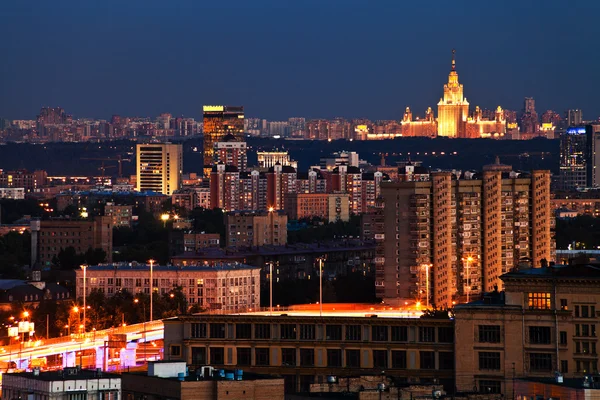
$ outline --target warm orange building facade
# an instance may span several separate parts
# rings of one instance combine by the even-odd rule
[[[346,193],[297,193],[289,195],[286,199],[286,204],[285,211],[290,219],[296,220],[316,217],[324,219],[330,222],[343,221],[348,221],[350,216],[349,211],[349,195]]]
[[[456,363],[456,386],[459,391],[485,388],[494,393],[504,393],[507,397],[512,395],[514,378],[543,379],[552,379],[558,371],[565,379],[576,378],[583,380],[584,375],[598,374],[598,323],[600,307],[600,272],[597,267],[584,265],[580,266],[560,266],[545,268],[524,269],[502,276],[505,292],[489,293],[483,300],[455,307],[455,336],[461,340],[455,341]]]
[[[427,181],[383,183],[381,189],[384,205],[384,231],[378,233],[384,236],[384,253],[377,261],[383,266],[376,282],[378,295],[390,302],[419,301],[442,307],[451,307],[454,302],[463,302],[502,286],[500,276],[521,263],[540,266],[543,260],[550,261],[554,259],[552,223],[553,217],[550,207],[550,171],[534,171],[530,174],[515,173],[510,166],[498,164],[487,165],[480,174],[465,173],[459,179],[449,172],[433,172]]]

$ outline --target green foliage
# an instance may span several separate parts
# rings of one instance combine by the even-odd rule
[[[352,236],[352,237],[356,238],[360,236],[360,216],[353,215],[348,222],[339,221],[332,223],[328,223],[318,218],[314,218],[309,220],[299,221],[300,222],[305,222],[308,224],[307,228],[294,231],[288,231],[288,243],[292,244],[297,243],[312,243],[319,242]]]
[[[113,259],[115,262],[124,261],[128,262],[132,261],[145,262],[151,258],[157,260],[160,264],[165,264],[169,261],[168,236],[168,230],[161,221],[155,218],[153,214],[145,212],[141,212],[139,216],[138,222],[135,228],[122,227],[113,229],[113,245],[115,252]]]
[[[451,319],[453,316],[453,311],[447,308],[439,309],[435,307],[431,309],[424,310],[423,313],[420,318],[425,319]]]
[[[189,216],[193,221],[194,230],[198,232],[217,233],[221,234],[221,243],[225,243],[225,227],[224,214],[222,210],[217,208],[213,209],[196,208],[190,212]]]
[[[33,217],[43,217],[44,212],[38,201],[31,199],[20,200],[2,199],[0,202],[0,208],[1,224],[11,224],[25,215],[29,215]]]
[[[374,279],[370,277],[366,277],[359,273],[352,273],[346,276],[343,276],[331,281],[323,279],[323,301],[329,303],[372,303],[377,301],[375,293],[375,288]],[[319,280],[316,275],[313,279],[295,280],[286,280],[273,283],[273,295],[274,303],[283,306],[298,304],[314,303],[319,301]],[[269,284],[261,286],[261,306],[269,306]]]
[[[600,245],[600,218],[596,218],[591,216],[581,216],[571,219],[556,219],[556,244],[558,249],[566,249],[575,242],[575,249],[597,249]]]
[[[94,249],[90,248],[83,254],[77,254],[75,248],[71,246],[60,250],[57,257],[52,260],[53,264],[64,270],[72,270],[78,268],[81,264],[96,265],[106,261],[106,252],[102,249],[98,248]]]
[[[4,236],[0,236],[0,276],[4,279],[21,279],[26,278],[22,267],[30,264],[30,248],[31,238],[29,232],[25,232],[21,234],[17,232],[10,232]]]

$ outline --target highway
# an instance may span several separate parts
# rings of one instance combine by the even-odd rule
[[[28,360],[60,354],[101,348],[105,346],[111,334],[127,334],[127,343],[136,340],[140,342],[146,342],[158,340],[162,340],[164,335],[164,326],[161,320],[138,324],[98,331],[89,332],[84,334],[73,334],[69,336],[46,339],[33,340],[2,347],[0,350],[0,362],[5,362],[23,360]]]

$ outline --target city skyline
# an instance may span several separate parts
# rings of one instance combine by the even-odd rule
[[[227,6],[180,3],[178,8],[169,8],[159,1],[116,6],[110,3],[100,7],[68,2],[52,7],[39,3],[37,8],[13,3],[5,10],[10,17],[0,29],[4,37],[14,38],[0,44],[3,53],[11,55],[1,67],[6,80],[0,100],[0,115],[10,119],[30,118],[41,105],[60,105],[77,116],[108,118],[112,115],[156,115],[167,111],[200,119],[202,104],[244,104],[248,115],[277,120],[294,116],[399,119],[406,105],[417,111],[426,109],[440,94],[452,47],[457,49],[462,80],[470,98],[477,99],[481,107],[520,110],[524,96],[537,98],[538,110],[579,108],[592,118],[600,107],[589,88],[597,84],[592,62],[572,62],[571,54],[585,54],[597,29],[590,19],[599,6],[591,1],[566,9],[558,2],[544,3],[544,9],[513,3],[502,8],[489,4],[441,4],[427,15],[424,5],[380,3],[374,6],[363,1],[317,3],[308,1],[278,9],[273,2],[231,3]],[[406,15],[427,16],[428,24]],[[556,25],[577,27],[577,29],[555,29]],[[231,53],[239,62],[230,62]],[[84,57],[77,49],[86,48]],[[478,23],[484,15],[485,25]],[[155,62],[147,62],[150,54]]]

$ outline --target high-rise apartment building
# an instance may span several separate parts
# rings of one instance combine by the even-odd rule
[[[428,181],[389,183],[382,183],[381,192],[384,203],[384,241],[383,268],[376,281],[378,295],[389,301],[416,300],[442,307],[473,298],[502,286],[501,275],[526,262],[538,267],[545,261],[553,260],[552,214],[550,204],[550,171],[534,171],[530,174],[512,172],[511,167],[497,163],[485,167],[481,173],[467,173],[458,177],[449,172],[432,172]]]
[[[214,145],[214,164],[221,163],[237,167],[242,172],[246,170],[247,166],[247,145],[245,141],[237,141],[234,136],[229,134],[224,137],[222,141],[216,142]]]
[[[214,158],[214,144],[221,141],[226,135],[231,134],[238,141],[242,141],[244,133],[244,110],[242,106],[224,106],[220,105],[214,106],[208,105],[203,107],[203,130],[204,134],[203,151],[204,175],[208,177],[212,169],[212,165]]]
[[[136,183],[136,191],[151,191],[168,195],[181,188],[183,167],[182,144],[163,143],[159,144],[155,143],[150,143],[146,144],[137,144],[136,149],[137,170]]]
[[[524,101],[524,105],[521,116],[520,121],[521,135],[525,135],[524,138],[530,138],[534,136],[538,133],[539,129],[539,122],[538,115],[535,109],[535,100],[532,98],[526,97]]]
[[[583,122],[582,110],[580,109],[571,109],[566,111],[566,120],[567,126],[574,126],[581,125]]]

